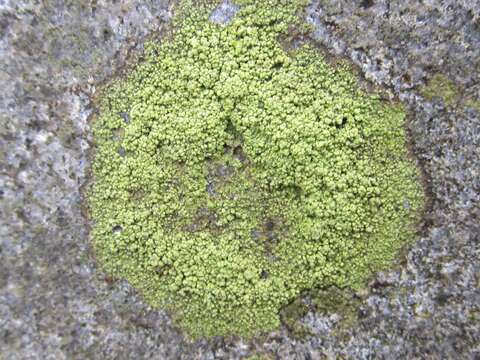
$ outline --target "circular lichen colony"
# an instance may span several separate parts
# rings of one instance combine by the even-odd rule
[[[400,106],[385,103],[359,89],[355,78],[345,66],[330,66],[318,52],[307,46],[286,52],[279,41],[289,30],[299,6],[291,2],[239,1],[240,11],[228,25],[208,22],[208,12],[196,10],[179,20],[171,41],[147,45],[144,58],[125,79],[117,80],[105,89],[100,100],[100,113],[94,123],[96,150],[93,166],[93,182],[88,194],[93,224],[93,242],[100,264],[113,276],[126,279],[141,292],[148,303],[171,310],[179,324],[193,337],[236,334],[247,337],[279,327],[279,310],[309,288],[330,286],[359,288],[372,273],[390,265],[400,249],[414,234],[414,225],[423,200],[416,167],[408,158],[403,126],[405,115]]]

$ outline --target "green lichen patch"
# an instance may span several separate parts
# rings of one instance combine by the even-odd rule
[[[407,155],[404,127],[405,114],[401,106],[386,103],[358,88],[355,78],[345,66],[331,67],[313,47],[305,46],[286,52],[279,42],[298,21],[295,15],[301,4],[284,1],[240,1],[241,9],[230,24],[220,25],[208,22],[208,11],[195,10],[179,18],[171,41],[147,44],[144,59],[125,78],[113,82],[105,88],[99,100],[100,112],[93,125],[96,152],[93,164],[93,180],[88,195],[93,226],[92,235],[96,254],[105,271],[114,277],[126,279],[141,292],[149,304],[170,310],[179,324],[193,337],[238,335],[248,337],[279,328],[280,310],[306,290],[319,287],[360,288],[372,273],[390,266],[400,249],[414,237],[414,225],[424,200],[418,172]]]
[[[442,74],[435,74],[424,88],[421,89],[421,95],[428,100],[431,100],[435,97],[439,97],[444,99],[445,104],[449,106],[453,106],[457,104],[460,99],[461,95],[460,91],[454,82]]]
[[[351,327],[357,318],[358,310],[362,300],[351,291],[347,291],[333,286],[325,289],[314,289],[309,294],[316,311],[323,314],[335,313],[341,316],[341,321],[339,325],[334,331],[339,331]]]
[[[460,107],[465,107],[473,109],[480,113],[480,101],[475,99],[471,94],[467,94],[460,86],[442,74],[435,74],[426,85],[420,90],[420,94],[426,99],[430,101],[435,97],[442,98],[446,105],[451,108]]]
[[[465,100],[465,106],[466,106],[475,110],[476,110],[476,112],[480,114],[480,101],[478,100],[472,99],[470,98]]]

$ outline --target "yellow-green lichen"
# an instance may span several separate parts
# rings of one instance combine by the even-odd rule
[[[147,44],[144,58],[125,79],[115,81],[105,88],[100,99],[100,112],[93,125],[96,152],[93,164],[93,182],[88,194],[93,227],[92,234],[96,254],[105,271],[116,277],[126,279],[141,292],[148,303],[171,310],[177,322],[192,336],[238,335],[248,337],[277,328],[280,323],[280,310],[309,288],[329,286],[359,288],[372,273],[390,266],[398,251],[414,236],[414,225],[424,199],[416,168],[407,156],[404,127],[405,114],[401,106],[383,103],[377,96],[367,94],[358,88],[355,78],[345,66],[331,67],[314,48],[304,46],[286,53],[278,40],[285,37],[301,6],[296,1],[238,1],[241,9],[230,24],[220,25],[208,22],[208,11],[186,11],[177,21],[171,41]]]

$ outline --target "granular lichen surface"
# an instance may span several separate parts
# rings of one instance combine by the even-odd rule
[[[308,44],[287,52],[280,41],[293,25],[302,28],[295,15],[301,4],[266,1],[238,1],[239,10],[230,23],[224,25],[208,22],[208,10],[185,11],[178,19],[171,40],[147,45],[144,58],[124,79],[115,80],[103,90],[100,99],[100,112],[94,123],[96,149],[93,167],[93,181],[88,193],[91,216],[94,222],[92,236],[97,256],[105,271],[119,278],[125,278],[142,293],[148,303],[171,310],[178,323],[192,336],[238,335],[247,337],[279,328],[279,310],[298,297],[302,291],[317,287],[360,288],[371,274],[392,264],[401,248],[415,236],[415,223],[424,201],[418,171],[408,155],[404,128],[405,114],[401,106],[387,103],[359,88],[355,77],[345,65],[332,66]]]

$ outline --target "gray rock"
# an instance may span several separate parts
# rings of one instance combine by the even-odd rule
[[[223,1],[220,5],[215,8],[212,12],[209,19],[215,23],[224,25],[230,22],[233,18],[240,8],[232,2],[228,1]]]

